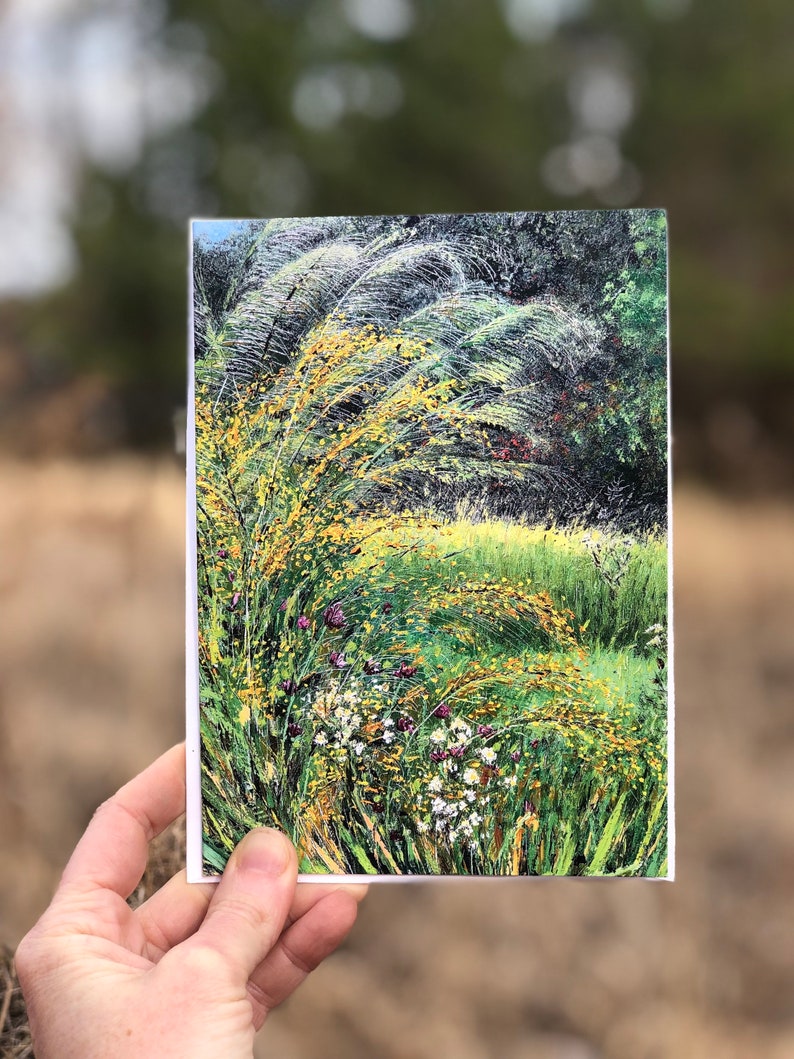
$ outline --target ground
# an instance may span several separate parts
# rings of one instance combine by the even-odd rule
[[[674,521],[678,878],[672,883],[637,880],[473,880],[373,887],[350,941],[268,1024],[262,1052],[285,1059],[423,1059],[442,1055],[478,1059],[784,1059],[794,1053],[794,812],[794,721],[790,707],[794,682],[794,507],[773,500],[739,504],[682,485],[676,492]],[[13,946],[42,909],[70,850],[98,801],[181,735],[183,724],[183,492],[181,471],[175,462],[119,459],[92,463],[1,463],[0,537],[3,626],[0,643],[0,840],[4,869],[0,884],[0,941]]]

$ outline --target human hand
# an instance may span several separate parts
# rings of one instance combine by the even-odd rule
[[[52,904],[20,944],[15,960],[29,1015],[37,1059],[151,1059],[251,1058],[254,1038],[270,1010],[286,998],[322,960],[334,950],[352,927],[365,887],[335,884],[297,886],[297,854],[285,836],[268,828],[249,833],[236,848],[219,883],[187,884],[183,870],[133,912],[126,902],[146,868],[148,843],[185,810],[184,745],[167,752],[98,809],[67,865]]]

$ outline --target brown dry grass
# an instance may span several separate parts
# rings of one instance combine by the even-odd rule
[[[794,812],[794,731],[791,708],[794,681],[794,508],[771,502],[742,506],[682,488],[676,496],[676,662],[678,757],[678,881],[672,884],[628,880],[494,881],[383,887],[370,894],[350,942],[271,1021],[263,1039],[267,1053],[281,1058],[416,1059],[453,1055],[458,1059],[781,1059],[794,1055]],[[4,868],[0,882],[0,940],[13,945],[46,903],[60,867],[97,802],[179,736],[182,728],[182,497],[180,472],[173,464],[119,460],[93,464],[0,465],[3,630],[0,639],[0,828]],[[12,1050],[8,1016],[0,1033],[1,1055],[25,1055]],[[19,1001],[0,977],[0,995]]]
[[[27,1023],[24,1000],[16,975],[13,962],[13,952],[7,945],[0,945],[0,1043],[3,1059],[27,1059],[33,1054],[31,1037]]]

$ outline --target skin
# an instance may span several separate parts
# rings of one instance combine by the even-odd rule
[[[297,886],[297,857],[288,838],[270,828],[250,832],[235,849],[219,884],[188,884],[182,871],[134,912],[126,903],[145,870],[149,842],[185,810],[185,752],[182,744],[167,752],[99,808],[67,865],[51,905],[19,945],[15,961],[28,1009],[38,1059],[129,1059],[157,1055],[160,1059],[251,1058],[255,1035],[267,1017],[348,934],[366,888],[334,884]]]

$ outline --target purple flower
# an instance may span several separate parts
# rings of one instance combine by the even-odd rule
[[[433,762],[439,762],[445,760],[448,756],[447,750],[439,750],[437,751],[432,751],[430,755],[430,760]]]
[[[218,558],[224,559],[226,558],[228,553],[225,549],[218,549],[217,554]]]
[[[394,671],[394,675],[401,678],[409,678],[415,675],[418,667],[408,665],[402,661],[398,669]]]
[[[345,627],[346,621],[342,607],[340,602],[334,602],[329,605],[324,612],[323,617],[324,622],[327,628],[332,629],[340,629]]]
[[[368,675],[374,675],[381,672],[381,664],[375,658],[370,658],[364,663],[363,668],[364,673]]]
[[[460,758],[464,756],[465,750],[464,745],[456,745],[449,748],[449,756],[456,758]]]
[[[531,742],[530,746],[531,744],[532,749],[537,749],[539,745],[540,740],[539,739],[535,739]]]
[[[448,718],[451,713],[451,709],[447,704],[442,702],[433,711],[433,716],[444,719]]]
[[[415,730],[416,726],[410,718],[406,717],[399,717],[397,724],[397,728],[402,732],[411,733]]]
[[[291,738],[295,738],[302,734],[303,730],[300,724],[292,722],[288,724],[287,730],[288,734]]]
[[[234,609],[239,601],[241,596],[240,592],[235,592],[231,600],[230,609]]]
[[[477,728],[477,733],[482,737],[488,737],[494,734],[495,729],[491,726],[486,724],[480,724]]]
[[[390,614],[393,609],[393,605],[391,602],[387,602],[382,605],[382,614],[386,615]]]
[[[511,757],[514,762],[520,761],[522,755],[520,751],[517,750],[511,753]]]
[[[302,630],[307,630],[310,626],[310,622],[308,618],[304,615],[300,615],[297,621],[297,627]]]
[[[298,690],[298,686],[295,680],[291,678],[287,678],[281,682],[280,687],[283,692],[288,695],[294,694]]]
[[[329,660],[332,666],[340,670],[346,668],[348,664],[341,652],[331,651],[329,655]]]
[[[281,603],[279,607],[279,611],[282,612],[286,611],[287,605],[287,601],[286,599],[281,602]]]

